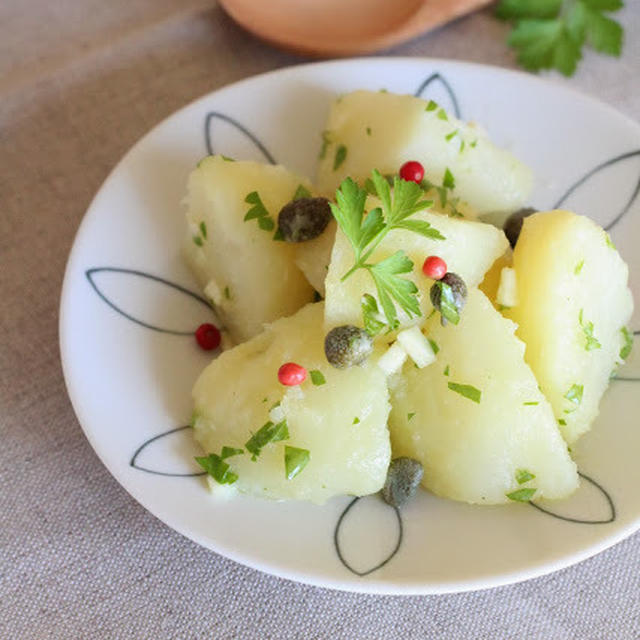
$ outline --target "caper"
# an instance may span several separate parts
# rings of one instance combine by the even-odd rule
[[[523,225],[524,219],[525,218],[537,212],[536,209],[528,207],[529,208],[523,208],[511,214],[505,221],[503,225],[503,229],[506,236],[509,241],[512,248],[515,248],[518,239]]]
[[[453,272],[447,272],[441,279],[433,284],[430,291],[430,299],[434,308],[442,313],[441,305],[442,293],[442,287],[440,283],[448,285],[451,290],[453,299],[452,301],[458,313],[460,313],[466,301],[467,295],[467,288],[462,278]],[[442,315],[441,322],[443,326],[448,323],[444,315]]]
[[[278,230],[283,239],[288,242],[303,242],[318,237],[326,228],[332,216],[329,201],[324,197],[297,198],[285,205],[280,211],[278,217]]]
[[[415,495],[417,489],[423,477],[424,471],[422,464],[414,459],[406,457],[401,457],[393,459],[389,466],[385,483],[382,490],[382,495],[385,501],[390,505],[398,507],[402,505]]]
[[[344,325],[333,328],[326,336],[325,341],[325,354],[328,361],[332,366],[340,369],[349,367],[363,363],[371,354],[373,350],[373,342],[371,336],[364,329],[351,325]]]

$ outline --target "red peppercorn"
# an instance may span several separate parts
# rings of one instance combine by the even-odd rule
[[[422,269],[423,273],[428,277],[435,280],[439,280],[443,278],[447,272],[447,266],[444,260],[437,256],[430,256],[425,259]]]
[[[195,332],[195,338],[199,346],[204,350],[214,350],[220,345],[221,339],[221,334],[217,327],[209,323],[205,323],[200,325]]]
[[[307,378],[307,372],[305,368],[293,362],[288,362],[281,366],[278,371],[278,379],[280,383],[286,386],[295,386],[301,384]]]
[[[424,167],[418,161],[408,161],[403,164],[400,169],[399,174],[402,179],[406,181],[412,181],[419,184],[424,179]]]

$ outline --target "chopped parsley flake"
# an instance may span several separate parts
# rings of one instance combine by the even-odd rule
[[[473,148],[475,148],[477,146],[478,140],[476,139],[470,143],[470,147]]]
[[[252,455],[252,460],[255,461],[260,454],[263,447],[267,444],[284,440],[289,439],[289,434],[286,419],[276,424],[270,421],[266,423],[245,443],[245,447]]]
[[[437,110],[439,106],[434,100],[430,100],[425,109],[425,111],[429,112]]]
[[[264,397],[262,401],[262,403],[266,403],[268,399],[268,397]]]
[[[381,320],[381,316],[379,310],[376,299],[371,294],[363,294],[361,302],[361,307],[364,327],[368,334],[373,337],[378,334],[387,326],[385,322]]]
[[[311,198],[311,193],[303,184],[299,184],[293,196],[292,200],[297,200],[303,198]]]
[[[319,159],[324,159],[326,155],[327,150],[331,142],[330,132],[328,130],[324,130],[321,134],[322,142],[322,146],[319,155]]]
[[[224,155],[221,155],[222,159],[227,162],[235,162],[235,159]]]
[[[310,460],[310,454],[309,450],[293,447],[286,445],[285,448],[285,472],[287,480],[291,480],[299,474],[303,470]]]
[[[326,381],[325,377],[320,370],[312,370],[309,372],[313,384],[316,386],[325,385]]]
[[[344,162],[347,156],[347,147],[342,144],[337,147],[333,165],[333,171],[336,171]]]
[[[452,288],[448,283],[439,280],[434,283],[434,286],[440,289],[440,301],[439,306],[441,315],[448,321],[455,325],[459,324],[460,316]]]
[[[243,454],[243,449],[225,446],[223,446],[221,452],[221,458],[223,459],[237,455]]]
[[[197,246],[202,247],[203,245],[203,241],[201,237],[199,236],[194,236],[193,239],[193,241]]]
[[[465,144],[466,144],[464,140],[462,140],[461,143],[459,151],[461,153],[463,152],[465,148]]]
[[[623,360],[627,359],[631,352],[633,347],[633,335],[626,327],[622,327],[620,331],[621,331],[623,337],[624,343],[619,353],[619,357]]]
[[[199,225],[199,228],[202,236],[205,240],[207,237],[207,230],[206,223],[203,221],[201,221]]]
[[[474,402],[479,404],[481,399],[481,391],[473,386],[471,385],[448,382],[448,388],[453,391]]]
[[[527,470],[523,469],[517,469],[515,475],[517,483],[521,485],[535,478],[535,474],[534,474]]]
[[[224,291],[224,295],[226,299],[230,300],[231,298],[230,290],[228,286],[225,286]]]
[[[438,119],[445,121],[448,121],[448,117],[444,109],[440,108],[437,114]]]
[[[605,232],[605,241],[608,247],[614,250],[616,250],[614,243],[613,243],[609,234]]]
[[[583,268],[584,264],[584,259],[582,259],[579,263],[578,262],[574,268],[574,273],[575,275],[579,275],[581,272]]]
[[[537,401],[528,401],[523,403],[524,406],[534,406],[539,404],[539,402]]]
[[[446,168],[445,171],[442,184],[445,188],[453,190],[455,187],[455,180],[453,175],[449,168]]]
[[[275,226],[275,222],[264,205],[257,191],[253,191],[245,197],[245,203],[252,205],[244,217],[245,222],[256,218],[259,228],[266,231],[272,231]]]
[[[569,389],[563,396],[575,406],[569,410],[565,410],[565,413],[570,413],[576,410],[581,403],[584,389],[583,385],[573,384]]]
[[[443,373],[445,377],[446,376],[449,376],[450,372],[450,367],[451,366],[447,365],[446,366]]]
[[[566,420],[561,418],[562,419],[558,419],[558,424],[562,426],[566,426],[567,424]]]
[[[237,474],[231,471],[228,463],[224,462],[222,458],[216,454],[211,454],[204,457],[195,457],[196,462],[212,477],[220,484],[233,484],[238,478]]]
[[[445,136],[445,140],[448,142],[449,142],[458,134],[459,130],[457,129],[454,130]]]
[[[436,354],[438,353],[440,349],[438,345],[433,339],[429,338],[427,338],[428,341],[435,355]]]
[[[533,488],[522,488],[507,494],[506,493],[506,497],[513,501],[523,502],[527,502],[531,500],[535,493],[536,493],[537,489]]]
[[[415,412],[409,412],[407,415],[407,421],[409,421],[416,415]]]
[[[371,136],[372,131],[370,127],[366,127],[366,132],[368,136]]]
[[[579,322],[583,332],[586,340],[585,347],[584,347],[586,351],[590,351],[601,348],[601,345],[594,335],[594,326],[593,322],[585,322],[583,318],[583,309],[581,309],[579,313]]]
[[[352,424],[355,425],[360,423],[360,419],[359,417],[355,417],[353,420]]]

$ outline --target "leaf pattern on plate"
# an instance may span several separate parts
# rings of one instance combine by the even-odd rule
[[[420,85],[414,94],[415,97],[432,99],[448,113],[453,113],[456,118],[461,118],[461,110],[455,92],[450,84],[443,75],[437,72],[427,77]]]
[[[565,191],[552,208],[564,208],[575,211],[599,221],[601,220],[602,208],[597,197],[593,197],[599,191],[599,181],[604,180],[607,174],[611,172],[623,172],[624,180],[610,181],[613,183],[626,182],[629,187],[625,190],[606,189],[604,196],[606,200],[606,209],[609,213],[608,218],[600,223],[607,231],[613,229],[628,212],[639,202],[638,197],[640,193],[640,149],[617,155],[602,162],[589,170],[578,180]],[[631,174],[631,180],[626,180],[626,174]]]
[[[85,271],[86,278],[97,295],[112,309],[122,316],[141,326],[156,331],[176,335],[192,335],[197,327],[204,322],[212,322],[212,310],[207,300],[196,293],[180,285],[155,275],[138,270],[115,267],[94,267]],[[141,287],[145,288],[145,296],[136,296],[136,291]],[[153,300],[153,308],[146,301],[142,306],[139,300]]]
[[[351,572],[362,577],[369,575],[384,566],[394,557],[401,547],[403,536],[403,522],[399,509],[384,502],[378,494],[353,498],[340,515],[334,531],[334,543],[336,552],[341,563]],[[374,537],[368,536],[369,544],[363,545],[363,529],[376,532]],[[371,549],[377,545],[386,548],[375,549],[372,556]]]
[[[616,521],[616,510],[612,499],[608,492],[597,482],[589,476],[579,472],[582,482],[574,494],[568,498],[560,501],[542,501],[537,503],[529,502],[531,506],[544,513],[558,519],[577,524],[606,524]]]
[[[178,477],[192,477],[206,475],[204,471],[200,470],[194,460],[195,455],[202,455],[202,451],[197,446],[192,436],[190,424],[168,430],[150,438],[137,448],[130,460],[130,466],[138,470],[155,475]]]
[[[254,160],[260,162],[266,161],[271,164],[277,164],[276,160],[259,138],[235,118],[217,111],[212,111],[206,114],[204,127],[206,151],[209,155],[220,154],[227,155],[232,158],[238,157],[244,160]]]

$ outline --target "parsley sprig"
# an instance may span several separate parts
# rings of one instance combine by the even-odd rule
[[[365,215],[365,204],[368,192],[350,178],[344,179],[336,193],[336,204],[330,204],[333,214],[354,250],[354,265],[341,277],[342,282],[359,269],[366,269],[374,280],[379,300],[389,326],[394,330],[399,325],[396,304],[409,316],[421,314],[417,296],[418,290],[415,284],[402,276],[412,271],[413,263],[402,250],[377,263],[367,261],[390,230],[405,229],[432,239],[445,240],[444,236],[426,221],[410,219],[414,214],[431,206],[434,202],[424,199],[424,190],[417,184],[394,177],[392,194],[390,183],[375,169],[371,177],[371,183],[382,204]]]
[[[587,44],[600,53],[619,57],[622,49],[623,39],[623,29],[619,23],[606,16],[604,12],[616,12],[624,6],[622,0],[501,0],[496,9],[497,17],[515,22],[507,41],[517,52],[517,60],[527,70],[535,71],[554,68],[567,76],[572,76],[582,55],[582,47]]]

